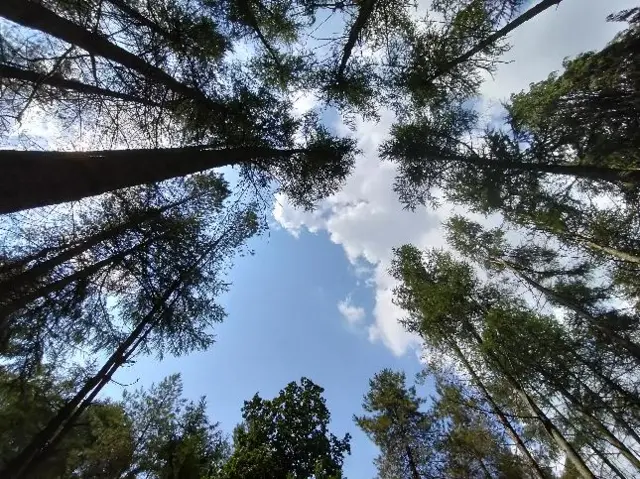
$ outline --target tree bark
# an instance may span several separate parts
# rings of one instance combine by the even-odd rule
[[[586,479],[596,479],[596,477],[576,450],[557,427],[537,404],[535,400],[529,395],[520,383],[502,364],[498,357],[490,351],[485,352],[487,357],[498,369],[512,387],[516,393],[527,405],[533,415],[539,419],[544,428],[550,436],[566,454],[581,475]],[[474,326],[465,320],[465,327],[477,343],[479,347],[483,347],[483,341]]]
[[[532,7],[528,10],[503,27],[492,34],[472,48],[463,54],[441,67],[438,72],[426,80],[429,84],[441,76],[447,73],[458,65],[467,61],[483,50],[508,34],[523,24],[554,5],[560,4],[562,0],[544,0]]]
[[[456,344],[452,344],[455,354],[462,363],[471,376],[474,383],[478,388],[496,414],[499,420],[509,435],[514,441],[518,449],[527,459],[539,479],[546,479],[547,475],[535,459],[518,433],[513,427],[505,415],[500,407],[495,401],[474,369],[461,350]]]
[[[66,79],[58,74],[45,74],[4,64],[0,64],[0,78],[7,78],[24,81],[40,85],[46,85],[63,90],[68,90],[87,95],[95,95],[108,98],[127,101],[157,108],[160,104],[149,99],[115,91],[83,83],[79,81]]]
[[[256,147],[244,147],[221,149],[205,146],[180,148],[115,150],[76,152],[0,150],[0,215],[31,208],[78,200],[122,188],[157,182],[206,170],[267,159],[287,158],[308,151],[301,149],[282,150]]]
[[[161,69],[148,63],[138,56],[127,51],[96,33],[91,32],[71,21],[59,16],[38,2],[30,0],[1,0],[0,5],[0,16],[20,25],[37,30],[84,49],[88,52],[105,58],[115,62],[161,84],[175,92],[189,98],[213,111],[222,112],[224,108],[204,95],[201,91],[190,87],[182,83]]]
[[[343,77],[349,59],[362,30],[364,29],[372,14],[375,4],[377,0],[363,0],[360,7],[356,20],[350,29],[347,41],[344,47],[343,52],[337,72],[338,79]]]
[[[602,333],[614,343],[626,349],[634,358],[640,362],[640,346],[629,340],[621,336],[614,331],[598,322],[596,318],[582,308],[563,296],[537,282],[522,272],[513,264],[500,258],[494,260],[509,269],[533,288],[543,293],[558,304],[567,308],[574,312],[580,317],[584,319],[592,326]]]
[[[204,251],[183,274],[170,285],[129,335],[111,355],[100,370],[86,382],[83,386],[58,412],[47,424],[15,458],[10,461],[0,473],[0,477],[10,479],[21,479],[29,477],[29,472],[36,466],[38,461],[47,456],[51,451],[53,446],[72,425],[75,420],[108,382],[117,369],[131,356],[153,328],[160,312],[166,303],[186,279],[218,246],[226,236],[226,231]]]
[[[6,327],[8,316],[18,311],[37,299],[61,290],[65,287],[79,280],[88,278],[102,269],[112,264],[125,258],[146,246],[151,241],[146,241],[135,246],[122,251],[108,257],[59,280],[52,282],[16,298],[15,300],[10,300],[0,308],[0,330]]]

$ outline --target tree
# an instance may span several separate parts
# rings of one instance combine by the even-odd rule
[[[580,263],[563,265],[559,253],[547,247],[540,247],[530,242],[515,248],[509,247],[500,228],[486,231],[477,223],[471,222],[459,216],[454,216],[447,222],[448,238],[451,245],[468,257],[475,258],[492,271],[511,271],[528,286],[546,296],[551,302],[570,311],[596,331],[610,342],[623,349],[620,354],[627,353],[640,360],[640,347],[632,341],[622,332],[616,330],[617,326],[630,323],[624,313],[609,309],[603,302],[611,299],[602,288],[588,287],[589,277],[594,273],[588,264]],[[556,288],[544,285],[555,280]],[[581,287],[582,291],[578,294],[577,287]],[[572,296],[571,285],[574,289]]]
[[[174,374],[146,390],[140,389],[131,393],[125,391],[121,406],[132,423],[133,450],[132,461],[120,472],[118,477],[136,477],[143,475],[160,479],[185,478],[201,478],[216,477],[230,453],[230,445],[216,423],[210,423],[206,413],[206,404],[203,397],[197,402],[188,401],[182,397],[182,384],[179,374]]]
[[[234,430],[233,453],[224,467],[222,473],[223,478],[244,477],[248,478],[281,477],[304,478],[313,477],[330,479],[342,477],[342,466],[345,454],[350,454],[349,433],[340,439],[328,431],[330,415],[322,395],[323,389],[306,378],[302,378],[299,383],[291,382],[273,400],[265,400],[256,394],[251,400],[245,402],[243,409],[243,422]]]
[[[526,465],[521,463],[519,458],[510,453],[498,423],[492,421],[492,411],[486,411],[486,402],[476,396],[452,376],[428,366],[422,374],[434,380],[436,387],[436,394],[428,400],[418,397],[415,387],[407,387],[404,374],[386,370],[377,373],[370,382],[370,390],[364,397],[363,408],[369,415],[356,417],[356,423],[374,442],[380,449],[380,456],[375,460],[380,478],[411,478],[448,477],[452,478],[495,477],[516,478],[529,477]]]
[[[439,440],[437,446],[445,458],[442,468],[444,477],[490,477],[519,478],[528,476],[528,466],[510,452],[502,432],[484,408],[484,402],[465,391],[461,385],[438,378],[436,389],[439,396],[434,402],[433,409],[438,420],[447,432]]]
[[[49,216],[34,211],[33,228],[25,230],[23,221],[17,221],[6,237],[1,283],[0,308],[2,312],[3,356],[25,374],[45,356],[56,357],[60,362],[81,347],[96,352],[115,349],[137,324],[139,312],[153,309],[148,303],[134,304],[138,299],[153,298],[155,289],[162,291],[214,242],[219,240],[226,227],[233,228],[244,221],[228,202],[230,192],[222,177],[214,175],[201,175],[155,187],[136,188],[104,197],[97,202],[80,205],[72,212]],[[202,278],[202,305],[223,285],[211,279]],[[183,336],[184,343],[175,349],[191,344],[197,347],[206,345],[208,335],[197,329],[190,338]],[[225,261],[223,252],[230,243],[225,240],[211,258],[216,258],[212,265],[222,266]],[[183,326],[198,324],[184,319]],[[216,311],[209,318],[221,318]]]
[[[121,321],[131,326],[130,330],[121,334],[112,353],[97,373],[89,378],[5,468],[3,473],[9,477],[22,477],[51,453],[56,445],[68,432],[80,416],[92,403],[97,395],[111,379],[118,368],[140,352],[154,352],[160,356],[165,351],[178,354],[206,347],[213,341],[207,329],[213,322],[223,320],[224,312],[216,302],[216,297],[228,287],[222,276],[231,258],[259,228],[256,215],[252,210],[231,210],[225,216],[208,223],[202,219],[191,218],[191,228],[177,232],[176,243],[180,248],[173,250],[168,249],[154,250],[152,255],[153,261],[136,265],[128,265],[136,280],[117,300]]]
[[[46,478],[100,478],[104,479],[146,477],[159,479],[216,477],[230,452],[230,445],[217,424],[212,424],[207,417],[204,398],[196,402],[188,401],[182,397],[182,383],[179,375],[175,374],[148,388],[125,393],[122,400],[94,401],[42,466],[33,472],[34,476]],[[44,412],[52,416],[55,412],[51,406],[64,398],[57,394],[64,390],[63,396],[71,391],[71,381],[52,376],[50,371],[43,371],[41,375],[27,383],[28,391],[18,392],[10,378],[4,377],[2,382],[4,398],[12,400],[2,403],[1,416],[23,434],[23,438],[4,441],[0,457],[3,464],[15,454],[17,447],[32,435]],[[22,402],[21,406],[13,400],[13,395]],[[19,421],[25,428],[17,429]],[[31,418],[23,416],[28,410]],[[42,388],[46,384],[49,390]]]
[[[420,410],[425,400],[418,397],[414,387],[407,387],[405,374],[385,369],[378,373],[370,380],[369,389],[363,400],[363,409],[368,415],[354,417],[355,422],[380,449],[380,455],[376,460],[380,477],[386,477],[418,479],[429,476],[434,454],[433,448],[434,436],[438,435],[439,431],[430,415]]]
[[[2,213],[78,199],[124,187],[154,182],[223,166],[239,166],[244,179],[259,187],[277,182],[291,196],[307,206],[336,189],[353,164],[354,142],[333,137],[311,117],[293,118],[288,94],[273,89],[262,72],[225,64],[224,55],[238,39],[258,30],[263,42],[282,37],[294,41],[300,28],[286,12],[272,14],[253,12],[254,5],[235,3],[215,8],[197,0],[182,2],[167,1],[165,7],[130,5],[122,1],[102,2],[100,8],[80,0],[72,2],[53,2],[47,5],[9,2],[0,9],[1,15],[21,26],[37,30],[43,42],[34,44],[18,27],[7,42],[17,45],[6,49],[5,70],[17,119],[34,103],[61,117],[67,130],[83,134],[77,128],[89,128],[92,146],[105,145],[90,151],[43,151],[5,150],[0,157],[0,168],[15,179],[27,181],[30,187],[17,190],[8,181],[3,183]],[[40,58],[55,59],[52,71]],[[124,25],[117,36],[110,31],[116,24]],[[24,42],[29,46],[27,56],[17,46]],[[146,97],[163,99],[150,105]],[[61,52],[60,41],[72,46]],[[33,168],[43,175],[32,175]]]
[[[435,111],[414,114],[410,120],[395,125],[392,129],[392,138],[381,147],[382,156],[400,165],[396,188],[403,202],[412,207],[430,200],[434,189],[442,189],[447,199],[466,204],[483,213],[500,211],[507,215],[517,210],[532,214],[538,207],[543,207],[549,197],[557,202],[570,204],[579,192],[588,195],[606,193],[622,195],[629,201],[634,201],[640,179],[632,146],[637,142],[633,125],[633,109],[629,110],[630,120],[621,115],[618,121],[630,126],[616,129],[616,134],[606,138],[606,131],[615,128],[616,107],[612,101],[602,101],[601,96],[618,91],[620,97],[631,93],[635,76],[632,68],[635,49],[630,48],[639,33],[634,23],[601,52],[586,54],[568,62],[564,73],[532,87],[530,91],[514,96],[507,106],[506,128],[489,128],[477,139],[478,115],[461,102],[451,101]],[[591,112],[600,111],[602,129],[588,136]],[[552,108],[558,113],[546,115]]]
[[[490,315],[509,315],[511,310],[510,302],[515,302],[517,311],[524,307],[505,291],[491,285],[482,285],[475,277],[469,265],[455,260],[449,255],[436,251],[431,251],[423,255],[414,247],[408,245],[397,250],[391,271],[400,284],[396,290],[396,299],[399,305],[410,314],[405,323],[409,330],[420,334],[430,347],[445,351],[452,357],[460,359],[465,356],[464,349],[476,355],[488,370],[500,377],[508,384],[514,394],[527,408],[531,416],[535,417],[584,477],[595,477],[580,454],[559,428],[544,411],[525,382],[506,366],[504,359],[486,347],[480,329]]]
[[[112,478],[117,476],[118,471],[131,461],[132,445],[131,425],[121,408],[112,402],[98,401],[86,410],[76,425],[58,446],[54,452],[33,472],[35,476],[45,479],[80,477]],[[73,390],[73,379],[59,377],[49,366],[42,369],[27,382],[20,381],[12,374],[3,372],[0,381],[2,398],[0,412],[1,422],[0,434],[3,438],[0,450],[0,467],[4,467],[55,412],[55,408],[64,401]]]

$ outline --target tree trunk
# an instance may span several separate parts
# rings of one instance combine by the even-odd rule
[[[206,146],[177,148],[116,150],[77,152],[0,150],[0,215],[31,208],[77,200],[122,188],[155,182],[215,168],[251,162],[258,159],[271,160],[290,157],[308,151],[301,149],[282,150],[256,147],[245,147],[218,149]]]
[[[55,256],[35,265],[29,269],[13,276],[0,282],[0,291],[13,292],[17,291],[23,285],[34,282],[47,273],[70,260],[84,253],[105,240],[116,237],[124,233],[153,219],[160,217],[161,214],[173,208],[190,201],[194,197],[188,197],[159,208],[154,208],[134,214],[124,222],[100,231],[86,238],[79,242],[75,242],[72,246]]]
[[[122,12],[127,15],[136,22],[148,28],[156,34],[176,43],[180,43],[180,38],[177,38],[168,31],[153,21],[143,15],[124,0],[106,0]]]
[[[592,444],[588,441],[585,441],[589,446],[602,461],[606,465],[610,468],[619,479],[627,479],[625,475],[612,463],[600,449]],[[556,414],[564,421],[566,425],[571,426],[572,422],[554,405],[552,401],[547,401],[547,404],[555,410]]]
[[[211,243],[201,255],[167,289],[129,335],[112,354],[99,371],[85,383],[72,399],[67,402],[47,424],[15,458],[10,461],[0,473],[0,477],[10,479],[20,479],[30,477],[27,473],[37,465],[37,461],[46,456],[52,451],[52,447],[72,425],[74,421],[89,404],[90,402],[108,382],[119,366],[125,362],[145,339],[154,326],[157,319],[165,304],[184,282],[197,268],[201,262],[206,260],[221,243],[227,235],[226,230],[221,236]]]
[[[475,46],[460,56],[449,62],[439,69],[437,73],[426,80],[429,84],[441,76],[447,73],[458,65],[463,63],[493,44],[523,24],[554,5],[560,4],[562,0],[544,0],[534,6],[497,31],[490,35],[484,40],[480,42]]]
[[[148,106],[157,107],[161,105],[152,100],[95,86],[83,83],[79,81],[66,79],[58,74],[45,74],[4,64],[0,64],[0,78],[6,78],[24,81],[32,83],[36,85],[46,85],[63,90],[70,90],[85,95],[95,95],[108,98],[127,101],[137,103]]]
[[[350,30],[347,41],[344,47],[343,52],[339,66],[337,70],[337,75],[338,79],[342,78],[353,49],[356,44],[361,32],[365,27],[371,16],[377,0],[364,0],[359,4],[360,6],[359,11],[355,21]]]
[[[88,52],[111,60],[163,85],[171,90],[205,106],[212,111],[223,111],[223,106],[207,98],[203,93],[180,82],[159,68],[148,63],[138,56],[131,53],[106,39],[98,34],[91,32],[73,22],[59,16],[38,2],[30,0],[1,0],[0,5],[0,16],[25,27],[35,29],[69,43],[80,47]]]
[[[547,475],[535,459],[518,433],[513,427],[510,422],[485,386],[481,379],[478,375],[457,344],[451,344],[456,355],[472,378],[473,381],[494,411],[500,422],[515,443],[518,449],[527,459],[539,479],[546,479]]]
[[[617,259],[622,261],[636,264],[640,264],[640,257],[636,255],[632,254],[613,248],[597,244],[586,237],[581,235],[575,234],[570,235],[575,237],[576,241],[594,250],[605,253]]]
[[[123,259],[141,249],[151,242],[148,240],[125,250],[112,255],[91,265],[65,277],[59,280],[52,282],[18,297],[13,300],[9,299],[0,309],[0,330],[6,326],[8,316],[18,311],[37,299],[61,290],[67,286],[77,281],[88,278],[102,269]]]
[[[589,420],[602,435],[603,439],[619,450],[622,455],[640,472],[640,461],[626,445],[620,440],[597,418],[589,411],[585,409],[584,405],[572,393],[562,386],[558,384],[554,379],[549,377],[546,373],[542,372],[549,383],[551,387],[555,389],[564,397],[581,413]]]
[[[411,449],[408,445],[406,446],[405,447],[405,451],[407,455],[407,458],[410,471],[411,471],[412,479],[421,479],[421,477],[418,471],[416,463]]]
[[[490,351],[484,351],[488,358],[498,369],[512,387],[516,393],[527,405],[533,415],[539,419],[544,428],[551,437],[565,453],[581,475],[586,479],[596,479],[596,477],[591,471],[585,462],[575,449],[553,422],[549,419],[533,398],[529,395],[516,378],[507,371],[497,356]],[[466,320],[465,325],[467,330],[472,336],[481,349],[483,346],[483,341],[474,326]]]
[[[614,420],[616,424],[619,428],[623,430],[640,446],[640,436],[629,424],[608,402],[604,400],[583,381],[578,378],[574,378],[579,382],[581,386],[585,388],[588,393],[593,397],[597,398],[599,402],[603,405],[604,409],[609,413]]]
[[[139,337],[150,322],[157,309],[154,309],[144,318],[121,345],[112,354],[97,374],[89,379],[70,401],[69,400],[47,424],[15,458],[8,463],[0,475],[9,479],[20,479],[29,477],[28,474],[42,457],[48,454],[56,438],[60,438],[62,430],[66,432],[72,423],[85,399],[93,397],[105,386],[115,371],[123,362],[128,347]],[[87,407],[87,403],[83,409]]]
[[[575,354],[574,356],[579,362],[585,366],[601,381],[609,388],[614,391],[631,406],[634,410],[638,410],[640,407],[640,398],[636,395],[626,390],[618,383],[602,372],[592,363]]]
[[[640,346],[629,340],[621,336],[611,329],[603,325],[593,316],[578,305],[574,303],[569,299],[542,285],[519,270],[516,265],[502,259],[496,259],[496,261],[512,271],[519,277],[532,287],[541,292],[558,304],[567,308],[574,312],[580,317],[586,320],[592,326],[602,333],[614,343],[626,349],[634,358],[640,362]]]
[[[614,168],[586,165],[559,164],[547,163],[532,163],[518,162],[503,160],[491,160],[478,156],[470,157],[459,155],[447,155],[443,156],[433,155],[434,160],[446,163],[459,162],[493,170],[498,170],[518,172],[533,172],[550,174],[571,176],[576,178],[597,181],[603,181],[615,184],[627,184],[640,185],[640,169],[632,169]],[[428,153],[424,156],[429,157]]]

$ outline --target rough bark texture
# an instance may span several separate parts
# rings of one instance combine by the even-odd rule
[[[156,182],[206,170],[264,159],[286,158],[305,150],[278,150],[266,148],[248,148],[210,149],[204,147],[134,150],[119,150],[84,152],[52,152],[5,150],[0,152],[0,215],[25,209],[73,201],[122,188]]]

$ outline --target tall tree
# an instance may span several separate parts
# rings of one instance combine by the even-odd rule
[[[508,293],[491,285],[482,285],[475,277],[469,265],[456,261],[449,255],[436,251],[427,252],[424,256],[415,247],[405,246],[397,250],[392,269],[393,275],[401,282],[396,291],[398,304],[410,314],[405,323],[410,330],[420,334],[431,347],[448,352],[451,357],[455,357],[454,351],[460,351],[464,348],[477,355],[488,369],[505,380],[516,397],[527,407],[531,416],[535,417],[585,478],[595,477],[583,458],[554,421],[548,416],[525,382],[506,366],[503,359],[486,347],[480,330],[490,315],[507,315],[510,311],[503,302]],[[510,297],[508,301],[516,301]]]
[[[231,211],[228,216],[206,226],[213,231],[186,230],[186,236],[177,236],[181,248],[176,250],[155,250],[153,256],[154,262],[130,266],[138,285],[119,297],[118,304],[121,320],[131,325],[131,330],[122,334],[118,345],[98,372],[87,380],[46,425],[5,468],[4,474],[10,477],[22,477],[50,455],[57,442],[61,440],[121,366],[139,352],[154,352],[160,356],[166,351],[178,354],[205,347],[211,344],[212,338],[207,329],[212,323],[223,319],[224,311],[215,301],[218,294],[228,288],[222,276],[231,258],[259,228],[254,211]],[[211,237],[212,232],[218,236]]]
[[[223,166],[239,166],[244,179],[262,187],[274,180],[294,197],[306,204],[335,190],[352,166],[353,141],[331,137],[312,117],[294,118],[289,92],[272,88],[263,72],[224,58],[234,41],[241,41],[251,31],[259,31],[263,41],[280,38],[296,39],[301,27],[287,10],[267,14],[263,6],[232,2],[216,8],[198,0],[175,2],[167,0],[157,7],[133,5],[123,2],[53,2],[49,4],[9,2],[0,9],[0,14],[19,25],[37,30],[43,41],[35,44],[19,27],[7,38],[5,79],[16,109],[14,117],[18,118],[34,103],[63,118],[63,125],[73,127],[66,136],[66,145],[75,133],[89,132],[85,146],[104,146],[96,151],[69,152],[6,151],[0,159],[0,168],[17,181],[34,182],[19,192],[8,181],[2,183],[2,213],[73,200],[123,187],[153,182]],[[54,38],[72,45],[62,52]],[[25,41],[28,46],[26,55],[18,46]],[[117,34],[111,31],[118,23],[123,25]],[[303,18],[313,14],[316,8],[311,6]],[[160,98],[151,105],[143,98]],[[32,167],[42,175],[26,174]]]
[[[380,456],[375,460],[381,477],[392,477],[414,479],[430,477],[433,457],[436,453],[433,449],[434,437],[440,433],[431,415],[419,410],[426,400],[417,396],[415,387],[407,387],[405,374],[385,369],[375,375],[369,382],[369,390],[364,397],[362,408],[368,414],[354,417],[356,423],[380,449]]]
[[[614,102],[601,100],[608,94],[619,97],[632,96],[636,74],[633,69],[638,30],[634,22],[600,52],[585,54],[567,63],[565,73],[533,86],[530,91],[514,96],[507,106],[506,128],[490,128],[477,140],[478,114],[460,102],[449,102],[436,112],[416,113],[411,120],[399,123],[392,128],[392,137],[381,149],[382,156],[399,164],[399,175],[396,186],[402,201],[411,206],[430,201],[435,188],[441,188],[448,199],[465,203],[482,212],[513,211],[516,205],[528,213],[545,204],[545,195],[563,203],[581,193],[591,196],[602,193],[618,194],[634,202],[640,179],[632,146],[636,142],[633,122],[636,115],[633,102],[628,103],[628,119],[621,115],[619,121],[630,127],[616,128],[616,134],[607,137],[605,131],[615,127],[616,109]],[[590,109],[597,110],[602,117],[602,129],[589,136]],[[552,109],[558,113],[546,115]]]
[[[563,265],[559,253],[548,247],[542,247],[528,242],[518,247],[510,247],[506,241],[503,231],[499,229],[484,230],[479,224],[467,220],[459,216],[454,216],[447,223],[449,243],[468,257],[476,259],[493,271],[510,271],[535,291],[544,294],[548,300],[559,306],[567,309],[583,321],[613,344],[620,347],[635,358],[640,360],[640,347],[631,340],[625,332],[616,330],[621,326],[628,325],[632,320],[623,312],[608,308],[603,300],[611,300],[604,289],[589,285],[589,278],[594,274],[588,264],[583,263]],[[571,296],[571,287],[583,286],[581,295]]]
[[[186,180],[173,182],[156,187],[146,187],[123,191],[104,197],[96,203],[85,203],[72,213],[63,213],[50,218],[37,212],[33,213],[33,228],[24,228],[24,218],[9,229],[4,246],[4,263],[1,278],[0,308],[3,314],[1,323],[4,342],[1,351],[5,358],[25,373],[44,356],[56,356],[59,361],[79,347],[95,352],[112,349],[123,340],[127,326],[135,327],[137,320],[122,314],[127,303],[137,297],[152,297],[149,288],[165,287],[160,281],[167,282],[168,278],[182,266],[200,255],[203,245],[216,240],[216,234],[233,215],[225,209],[230,192],[222,177],[215,175],[196,175]],[[211,281],[211,292],[219,286]]]

